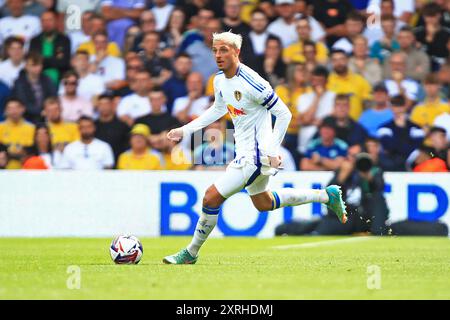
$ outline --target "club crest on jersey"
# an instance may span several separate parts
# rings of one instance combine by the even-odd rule
[[[236,90],[235,92],[234,90],[234,96],[237,101],[240,101],[242,97],[242,93],[241,92]]]
[[[229,104],[228,103],[227,108],[229,113],[232,118],[236,118],[236,117],[245,115],[247,114],[243,111],[245,110],[238,109]]]

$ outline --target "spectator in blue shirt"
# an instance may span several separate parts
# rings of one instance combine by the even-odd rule
[[[169,114],[171,114],[174,102],[176,98],[182,97],[187,95],[186,80],[188,76],[192,69],[192,62],[191,58],[188,54],[184,53],[180,53],[177,57],[174,63],[174,71],[172,75],[162,86],[163,91],[167,98],[167,106]]]
[[[372,108],[364,111],[360,117],[358,121],[368,132],[369,136],[376,137],[378,128],[381,125],[392,120],[393,118],[393,113],[390,106],[388,91],[384,83],[379,83],[374,87],[373,92],[373,100],[374,104]]]
[[[398,95],[391,99],[391,105],[394,116],[393,120],[382,125],[380,127],[377,132],[377,135],[381,143],[383,148],[391,159],[395,164],[393,171],[406,171],[405,163],[410,154],[422,144],[425,134],[421,128],[408,119],[406,101],[403,96]]]
[[[333,121],[329,119],[324,119],[319,129],[319,138],[313,139],[309,144],[300,165],[301,170],[308,171],[326,171],[338,169],[347,155],[348,145],[343,140],[336,138],[336,127]]]
[[[109,36],[109,40],[117,43],[123,51],[126,32],[132,26],[136,24],[141,14],[145,9],[145,0],[101,0],[101,13],[108,22],[107,25],[107,31]]]
[[[379,60],[382,65],[386,57],[389,57],[391,53],[400,50],[400,46],[397,40],[395,35],[396,29],[396,18],[392,15],[386,15],[381,17],[381,26],[384,34],[383,38],[375,42],[372,46],[370,50],[370,57],[375,58]]]

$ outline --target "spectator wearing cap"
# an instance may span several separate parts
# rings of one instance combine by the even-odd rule
[[[320,123],[322,119],[331,114],[333,110],[334,102],[336,95],[334,92],[327,90],[328,71],[324,66],[319,66],[314,69],[311,78],[311,83],[312,91],[299,96],[296,102],[297,114],[296,120],[299,124],[298,139],[298,151],[302,154],[306,152],[306,148],[310,141],[317,132],[317,127]]]
[[[406,61],[406,76],[412,79],[417,81],[421,81],[429,74],[430,70],[430,59],[427,54],[416,46],[416,41],[415,34],[409,26],[405,26],[401,28],[397,35],[397,40],[399,44],[400,48],[400,52],[405,53]],[[385,77],[390,77],[391,73],[390,63],[384,63],[384,71]]]
[[[24,12],[25,2],[24,0],[8,0],[5,4],[6,7],[11,15],[7,16],[2,15],[2,18],[0,20],[0,42],[2,42],[9,37],[14,36],[21,38],[25,41],[27,48],[30,40],[35,36],[41,32],[41,24],[39,18],[35,16],[29,15]]]
[[[117,165],[117,169],[124,170],[161,170],[160,155],[154,151],[149,146],[150,128],[143,124],[135,124],[131,130],[130,145],[131,149],[121,154],[119,157]]]
[[[82,170],[95,170],[112,169],[114,166],[114,155],[111,146],[107,143],[96,138],[95,137],[95,131],[96,129],[94,120],[86,116],[82,116],[78,121],[78,125],[80,134],[80,140],[71,143],[64,149],[61,168],[65,169]]]
[[[448,142],[450,143],[450,112],[449,112],[441,114],[437,117],[436,118],[434,122],[434,127],[438,127],[444,129],[446,132]]]
[[[373,92],[373,105],[371,108],[364,111],[358,121],[367,131],[371,137],[376,137],[378,128],[381,125],[392,120],[393,118],[393,113],[390,107],[390,103],[389,98],[388,91],[385,85],[381,82],[374,87]]]
[[[295,25],[296,31],[298,35],[297,43],[294,43],[283,49],[283,59],[285,63],[304,63],[306,60],[304,53],[304,45],[305,41],[311,41],[311,26],[308,17],[303,17],[296,20]],[[321,42],[315,42],[316,55],[315,60],[319,63],[326,64],[328,60],[328,48]]]
[[[112,95],[103,94],[98,97],[97,102],[98,119],[95,121],[96,129],[95,134],[96,138],[108,143],[112,147],[115,159],[117,160],[120,154],[127,150],[129,141],[129,137],[130,127],[122,121],[119,120],[116,114]]]
[[[393,120],[382,125],[381,125],[377,131],[377,136],[381,143],[383,148],[388,154],[391,160],[395,163],[393,171],[405,171],[405,163],[410,154],[422,144],[425,134],[421,128],[408,119],[406,101],[404,97],[399,95],[391,98],[391,105],[394,116]]]
[[[0,81],[4,82],[10,89],[13,86],[14,82],[18,77],[20,72],[25,66],[24,58],[25,54],[24,46],[25,44],[23,39],[16,37],[10,37],[5,40],[3,45],[5,50],[6,55],[6,59],[0,63]]]
[[[298,35],[296,31],[295,24],[295,13],[294,0],[275,0],[275,9],[279,16],[276,20],[269,24],[268,28],[268,32],[273,34],[280,38],[282,43],[282,47],[285,48],[298,40]]]
[[[379,62],[375,59],[369,57],[368,52],[368,43],[366,38],[362,35],[358,35],[353,38],[353,54],[349,61],[349,67],[350,71],[360,75],[368,81],[372,86],[379,82],[383,79],[383,72]]]
[[[45,100],[43,114],[47,125],[49,129],[51,134],[51,138],[52,146],[61,151],[63,150],[66,145],[79,139],[80,135],[77,124],[72,122],[65,122],[62,115],[63,111],[62,106],[60,100],[56,97],[50,97]]]
[[[337,50],[331,52],[331,59],[333,70],[329,77],[327,89],[336,93],[337,94],[345,94],[350,96],[350,115],[355,120],[359,119],[362,112],[368,105],[371,98],[371,91],[372,89],[370,83],[360,75],[352,72],[349,68],[349,60],[347,54],[341,50]]]
[[[406,72],[406,62],[407,58],[405,53],[401,52],[395,52],[389,57],[389,62],[391,70],[391,78],[386,78],[384,82],[388,90],[390,97],[393,97],[397,95],[401,95],[405,97],[408,110],[415,104],[418,99],[418,95],[420,87],[418,83],[414,80],[407,77]]]
[[[361,34],[364,28],[364,19],[362,15],[356,11],[351,11],[347,16],[344,24],[345,30],[345,36],[339,39],[333,44],[332,49],[335,50],[341,50],[345,51],[349,55],[351,55],[353,51],[353,41],[355,37]]]
[[[414,30],[417,39],[422,45],[431,60],[433,71],[437,71],[444,62],[449,53],[447,45],[450,37],[450,31],[448,28],[441,26],[440,21],[442,14],[442,8],[437,4],[432,2],[425,5],[422,10],[422,14],[424,19],[425,25]]]
[[[135,92],[123,98],[122,99],[117,108],[117,115],[119,119],[127,124],[131,127],[134,123],[137,118],[147,115],[151,112],[151,106],[149,98],[149,94],[153,88],[153,84],[152,79],[148,71],[144,70],[137,72],[131,84],[131,89]]]
[[[91,101],[86,99],[78,94],[79,77],[77,73],[73,71],[67,71],[63,76],[62,82],[63,86],[63,93],[60,97],[61,104],[62,108],[62,116],[65,121],[76,122],[82,115],[93,117],[94,111]]]
[[[326,121],[324,120],[320,126],[319,131],[319,137],[311,141],[307,147],[303,158],[300,165],[301,170],[306,171],[326,171],[338,169],[343,162],[347,154],[348,145],[343,140],[336,138],[336,129],[335,124],[331,121]]]
[[[58,84],[63,74],[70,68],[71,48],[70,39],[65,35],[59,32],[57,28],[57,14],[52,11],[47,11],[41,15],[42,32],[31,40],[30,46],[30,50],[38,53],[42,55],[44,59],[43,62],[44,72],[53,82],[56,86]]]
[[[432,127],[429,131],[427,138],[428,143],[434,150],[433,154],[444,161],[450,170],[450,143],[447,141],[446,136],[447,133],[445,129],[438,127]]]
[[[423,129],[427,130],[432,127],[435,119],[441,114],[450,112],[450,107],[447,101],[443,101],[440,96],[441,92],[441,85],[438,78],[436,74],[429,74],[424,81],[424,88],[426,95],[425,99],[423,103],[415,106],[412,110],[410,120],[423,128]]]
[[[43,59],[41,55],[35,52],[29,52],[25,59],[25,67],[19,74],[19,76],[14,83],[11,95],[24,103],[26,110],[25,117],[28,121],[37,122],[42,119],[41,114],[44,100],[48,97],[57,95],[57,90],[50,78],[43,74]]]
[[[355,148],[359,149],[363,144],[368,135],[367,131],[357,122],[353,120],[350,116],[350,99],[348,95],[340,94],[336,96],[334,103],[334,107],[332,115],[326,117],[323,121],[334,123],[336,131],[336,137],[345,142],[351,148]]]
[[[123,49],[125,36],[127,29],[134,25],[135,25],[141,14],[145,9],[146,4],[144,0],[102,0],[100,4],[102,14],[108,22],[107,25],[107,29],[110,41],[114,41]]]
[[[19,160],[23,154],[24,148],[31,146],[33,143],[33,138],[35,129],[34,125],[26,121],[23,116],[25,112],[24,104],[19,100],[11,97],[6,103],[5,112],[6,120],[0,123],[0,144],[1,144],[7,147],[9,160],[7,169],[19,169],[21,165]]]
[[[170,128],[173,128],[181,126],[180,122],[177,119],[167,112],[162,111],[167,110],[166,103],[167,103],[167,99],[162,89],[158,88],[154,88],[149,95],[151,107],[151,113],[142,117],[136,118],[136,124],[142,123],[148,126],[152,130],[152,134],[158,134]]]
[[[370,57],[377,59],[382,65],[386,58],[393,52],[400,50],[400,45],[396,38],[396,18],[392,15],[383,15],[381,18],[381,25],[383,32],[383,37],[379,40],[375,41],[372,45],[370,49]]]

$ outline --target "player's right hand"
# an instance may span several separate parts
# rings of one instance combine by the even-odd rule
[[[175,128],[177,129],[173,129],[168,132],[167,137],[170,140],[179,142],[183,137],[183,132],[182,128]]]
[[[274,157],[268,156],[270,165],[272,168],[276,168],[277,169],[281,167],[282,161],[281,156]]]

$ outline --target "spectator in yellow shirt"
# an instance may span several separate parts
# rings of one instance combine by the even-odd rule
[[[0,123],[0,143],[6,146],[8,150],[9,161],[6,169],[20,169],[21,167],[20,159],[24,153],[24,148],[32,145],[33,143],[35,127],[34,125],[24,120],[23,116],[25,112],[25,107],[21,101],[12,97],[5,103],[5,114],[6,120]]]
[[[290,45],[283,50],[283,59],[286,64],[292,63],[296,63],[305,62],[306,60],[304,53],[304,45],[305,41],[311,41],[311,27],[309,22],[308,17],[304,16],[296,21],[296,30],[298,34],[299,40],[298,42]],[[324,43],[319,42],[315,42],[316,54],[316,61],[322,64],[327,63],[328,59],[328,50]]]
[[[411,114],[411,121],[422,127],[423,129],[428,130],[431,126],[432,128],[435,118],[444,113],[450,112],[450,108],[449,103],[441,100],[440,96],[440,92],[441,86],[439,80],[435,74],[430,74],[425,78],[424,83],[424,88],[426,95],[425,99],[423,103],[414,107]]]
[[[357,121],[359,118],[363,110],[367,108],[370,102],[372,88],[368,81],[361,76],[350,71],[349,68],[349,59],[344,50],[334,50],[331,54],[331,59],[333,70],[329,77],[328,82],[327,89],[338,94],[345,94],[350,96],[350,115],[353,120]]]
[[[62,107],[60,101],[57,97],[48,97],[44,102],[44,109],[43,114],[49,129],[50,130],[52,146],[61,151],[63,150],[66,145],[72,142],[79,140],[80,136],[78,126],[76,123],[67,122],[63,121],[62,116]]]
[[[151,149],[149,147],[150,128],[144,124],[136,124],[131,131],[130,145],[131,149],[121,154],[118,160],[117,169],[128,170],[157,170],[161,169],[160,157]]]
[[[77,51],[85,51],[89,53],[89,55],[96,55],[96,49],[94,43],[92,39],[94,34],[98,32],[106,30],[105,20],[102,16],[97,14],[93,14],[89,20],[91,40],[83,43],[78,47]],[[106,53],[111,56],[117,57],[121,57],[121,51],[117,43],[113,42],[108,42],[106,50]]]

